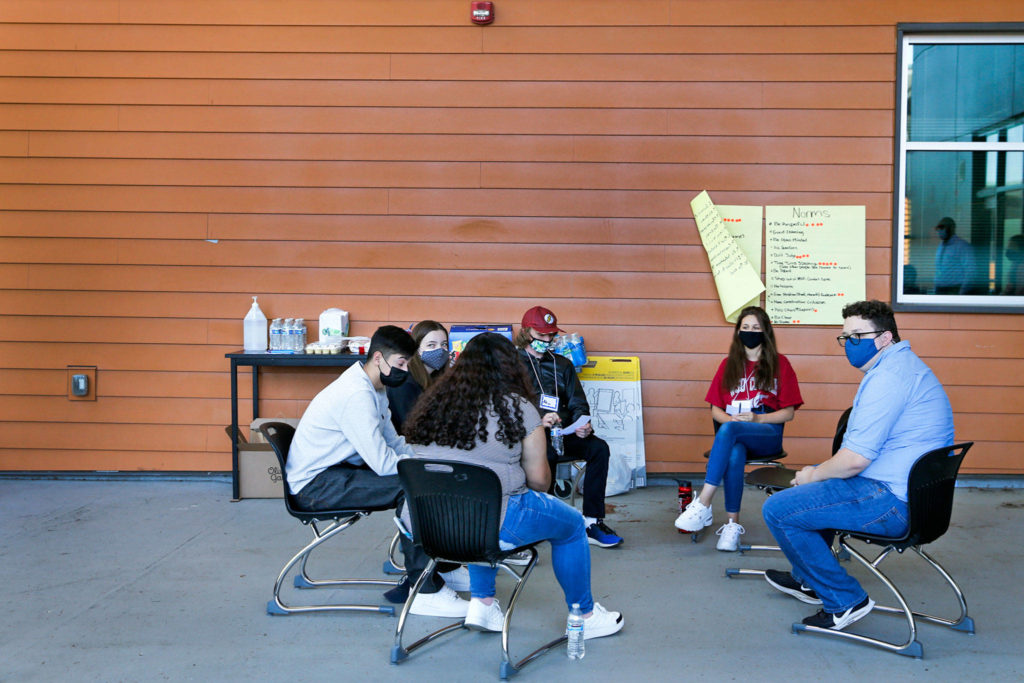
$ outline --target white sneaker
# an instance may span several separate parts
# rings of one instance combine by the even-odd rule
[[[693,532],[699,531],[705,527],[710,526],[713,520],[712,506],[706,506],[701,503],[699,499],[694,499],[677,518],[674,523],[675,527],[684,531]]]
[[[718,551],[728,551],[730,552],[737,551],[739,547],[739,538],[741,534],[745,533],[745,529],[740,525],[730,520],[715,533],[720,537],[717,544]]]
[[[468,569],[464,566],[458,568],[449,572],[440,573],[441,577],[452,590],[458,592],[470,591],[470,581]]]
[[[472,598],[469,602],[468,611],[465,620],[465,626],[472,630],[492,632],[501,632],[504,621],[504,617],[497,599],[495,598],[491,605],[485,605],[480,599]]]
[[[469,602],[459,597],[449,586],[445,585],[438,592],[430,594],[418,594],[410,607],[410,612],[415,615],[426,616],[465,618],[469,607]]]
[[[624,625],[624,620],[622,614],[618,612],[609,611],[604,608],[599,603],[595,602],[593,607],[593,611],[590,617],[584,619],[584,640],[589,639],[602,637],[611,635],[621,630]]]

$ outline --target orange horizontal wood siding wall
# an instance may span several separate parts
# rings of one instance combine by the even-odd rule
[[[889,298],[897,22],[1024,21],[1020,3],[911,0],[818,1],[812,13],[798,0],[506,0],[491,27],[472,26],[466,0],[161,0],[6,0],[0,11],[0,470],[225,470],[230,468],[227,353],[242,346],[241,319],[256,293],[267,315],[315,317],[335,304],[351,311],[355,333],[432,317],[448,323],[515,322],[528,306],[544,302],[597,353],[641,357],[648,468],[651,473],[701,470],[710,429],[703,393],[730,339],[687,202],[702,189],[729,204],[861,204],[867,207],[868,296]],[[1024,318],[1012,315],[900,314],[901,331],[945,383],[955,409],[958,437],[979,442],[965,466],[971,472],[1022,473]],[[806,403],[786,432],[794,464],[816,462],[825,454],[836,417],[851,402],[859,377],[836,348],[833,327],[779,327],[779,345],[799,374]],[[267,371],[260,413],[295,418],[333,375],[324,371]],[[66,400],[66,365],[98,366],[98,401]]]

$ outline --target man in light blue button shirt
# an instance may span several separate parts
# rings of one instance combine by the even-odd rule
[[[798,471],[792,487],[769,498],[762,509],[766,523],[794,568],[792,573],[768,570],[765,577],[772,586],[808,604],[823,605],[818,613],[803,620],[804,624],[840,630],[869,614],[874,604],[862,587],[840,565],[831,551],[831,529],[838,528],[888,536],[900,536],[907,530],[907,479],[914,462],[927,451],[953,444],[954,431],[951,406],[943,388],[932,372],[900,337],[891,307],[880,301],[862,301],[843,308],[844,329],[838,339],[851,365],[865,373],[856,394],[842,446],[828,461]]]

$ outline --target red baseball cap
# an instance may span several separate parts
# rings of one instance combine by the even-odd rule
[[[530,328],[542,334],[552,334],[556,332],[564,332],[557,325],[557,319],[553,312],[546,308],[539,306],[535,306],[527,311],[523,316],[521,325],[525,328]]]

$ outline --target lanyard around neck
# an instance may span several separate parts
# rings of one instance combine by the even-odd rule
[[[541,393],[543,394],[544,392],[543,384],[537,368],[534,364],[535,359],[538,365],[540,365],[540,359],[536,359],[527,350],[527,355],[530,360],[530,364],[537,380],[537,383]],[[552,353],[553,371],[553,375],[555,391],[554,395],[558,396],[557,366],[557,362]]]

